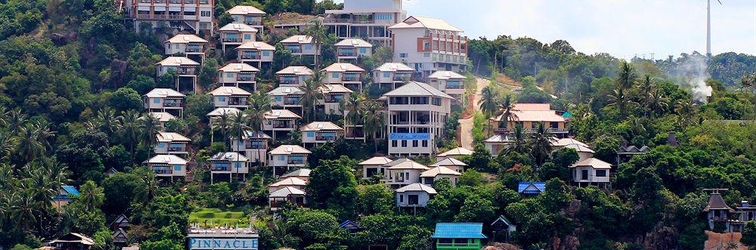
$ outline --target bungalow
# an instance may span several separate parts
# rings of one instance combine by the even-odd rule
[[[295,170],[286,174],[282,175],[281,178],[294,177],[301,179],[305,181],[309,181],[309,177],[311,172],[311,170],[306,168],[301,168],[296,170]]]
[[[150,170],[151,169],[155,173],[158,178],[169,178],[172,182],[176,177],[181,178],[185,178],[187,173],[187,164],[188,162],[184,159],[175,155],[157,155],[144,162]]]
[[[447,179],[451,181],[452,186],[456,186],[461,175],[461,173],[449,168],[443,166],[439,166],[430,169],[421,173],[420,177],[422,181],[421,183],[432,186],[437,181],[443,179]]]
[[[469,166],[467,164],[463,162],[451,157],[448,157],[435,163],[429,166],[434,167],[446,167],[452,170],[459,172],[464,172],[465,168],[465,167]]]
[[[466,77],[452,71],[437,71],[432,74],[428,76],[428,84],[444,92],[453,97],[458,101],[462,101],[466,90],[464,85],[464,81]]]
[[[306,167],[308,157],[312,152],[298,145],[282,145],[274,149],[269,152],[269,166],[273,168],[273,175],[276,176],[276,169],[281,168],[286,169],[286,171],[290,170],[293,168],[301,168]]]
[[[302,90],[297,87],[279,87],[274,89],[267,93],[271,98],[271,105],[275,108],[284,108],[298,114],[302,114],[303,105],[299,102],[304,93]]]
[[[236,152],[220,152],[207,159],[207,160],[210,165],[210,169],[211,183],[215,182],[214,181],[215,174],[229,175],[229,181],[234,179],[239,180],[240,175],[242,180],[246,180],[246,174],[249,173],[248,158]]]
[[[501,215],[494,221],[490,225],[493,230],[493,237],[492,241],[496,243],[496,237],[500,234],[504,234],[505,242],[510,242],[511,234],[517,231],[515,223],[513,223],[503,215]]]
[[[304,35],[295,35],[285,39],[280,42],[286,50],[290,51],[292,55],[299,56],[314,56],[319,55],[320,51],[317,47],[317,45],[312,37]]]
[[[237,114],[238,113],[242,112],[242,111],[236,108],[224,108],[220,107],[222,108],[217,108],[210,112],[206,115],[209,119],[209,122],[211,126],[219,119],[224,116],[229,117],[229,118]]]
[[[176,73],[178,77],[175,80],[175,90],[181,92],[188,92],[186,91],[182,91],[181,86],[181,82],[189,82],[193,93],[198,89],[197,78],[200,64],[197,62],[185,57],[179,57],[171,56],[155,64],[156,66],[156,74],[158,78],[172,71]]]
[[[130,228],[132,224],[131,223],[129,219],[124,214],[120,214],[109,224],[109,228],[113,230],[115,230],[119,228]]]
[[[379,88],[389,88],[392,90],[402,86],[406,82],[411,79],[412,75],[415,71],[414,69],[402,63],[385,63],[378,67],[373,70],[373,82],[377,84]]]
[[[259,34],[263,34],[264,28],[263,23],[263,19],[266,14],[265,12],[252,6],[246,5],[238,5],[226,11],[233,19],[233,23],[242,23],[259,30]]]
[[[523,129],[526,133],[532,133],[538,123],[544,123],[552,134],[553,134],[559,138],[565,138],[569,131],[566,124],[566,119],[550,108],[550,104],[546,103],[515,103],[513,106],[510,117],[503,117],[503,114],[497,117],[491,119],[494,132],[498,134],[509,134],[514,129],[516,124],[522,125]]]
[[[632,146],[621,146],[617,152],[617,160],[616,165],[618,165],[622,163],[623,162],[629,161],[633,156],[645,154],[651,151],[651,149],[647,146],[643,146],[639,148],[631,145]]]
[[[334,142],[338,137],[343,137],[344,129],[335,124],[328,122],[314,122],[300,127],[301,137],[302,135],[301,141],[306,148],[309,145],[314,147],[315,146],[329,142]]]
[[[561,148],[571,148],[577,151],[579,157],[579,161],[581,161],[593,157],[594,151],[586,144],[577,140],[570,138],[562,138],[552,142],[552,149],[555,150]]]
[[[68,185],[61,185],[56,195],[53,196],[53,204],[56,208],[61,209],[69,203],[72,199],[76,197],[80,194],[76,187]]]
[[[158,121],[158,125],[161,129],[162,131],[165,127],[165,124],[171,120],[176,119],[176,117],[171,114],[167,112],[150,112],[146,115],[150,115]],[[140,118],[143,119],[145,118]]]
[[[251,93],[247,91],[237,87],[231,87],[223,86],[217,88],[209,93],[213,98],[214,108],[233,108],[246,109],[248,106],[247,100],[251,95]]]
[[[436,249],[441,250],[477,250],[482,249],[482,244],[481,240],[488,238],[482,233],[483,227],[482,223],[477,223],[462,222],[458,223],[437,223],[434,233],[431,238],[436,239]]]
[[[277,182],[272,184],[268,187],[269,191],[269,193],[272,193],[280,189],[287,187],[294,187],[298,189],[305,190],[306,186],[308,183],[308,181],[297,177],[288,177],[283,179],[282,179]]]
[[[237,23],[230,23],[219,29],[221,40],[222,47],[222,51],[225,53],[227,46],[236,46],[240,45],[245,42],[255,41],[258,30],[245,24]]]
[[[218,70],[218,81],[221,86],[226,86],[241,87],[248,90],[253,92],[256,91],[256,75],[260,70],[245,63],[229,63],[223,67]]]
[[[273,137],[273,139],[275,142],[278,135],[287,135],[291,132],[296,130],[298,121],[302,117],[288,110],[284,109],[273,109],[275,110],[268,111],[265,115],[265,121],[262,129],[265,131],[269,131]]]
[[[178,55],[183,55],[194,60],[196,60],[202,64],[204,61],[205,56],[205,52],[208,41],[197,36],[193,34],[178,34],[164,42],[165,51],[165,55],[171,56]]]
[[[367,179],[377,175],[381,175],[382,179],[386,179],[387,175],[386,169],[385,165],[393,161],[389,158],[380,156],[376,156],[359,163],[362,168],[362,178]]]
[[[333,84],[325,84],[321,89],[324,98],[318,101],[317,109],[322,110],[325,114],[338,115],[342,115],[341,101],[353,92],[352,90],[341,85]]]
[[[504,150],[508,148],[513,142],[512,138],[510,138],[509,134],[495,134],[487,139],[483,141],[485,147],[493,157],[495,157]]]
[[[185,101],[186,96],[179,92],[172,89],[166,88],[156,88],[143,95],[143,99],[144,107],[148,112],[167,112],[171,113],[175,116],[183,117],[183,112]]]
[[[719,192],[722,189],[713,189],[710,195],[706,206],[703,211],[707,213],[707,219],[710,230],[714,230],[716,224],[724,224],[725,228],[729,231],[730,225],[730,220],[729,215],[735,212],[735,210],[729,207]]]
[[[94,245],[94,241],[89,237],[79,233],[69,233],[58,238],[50,242],[49,241],[49,245],[54,247],[54,249],[67,250],[88,250]]]
[[[388,171],[388,178],[387,183],[393,188],[397,188],[409,185],[415,183],[420,183],[421,181],[420,177],[421,173],[430,169],[426,166],[406,158],[402,158],[391,162],[384,165]]]
[[[275,73],[275,75],[280,87],[298,87],[303,85],[306,80],[311,78],[314,76],[314,72],[310,69],[304,66],[289,66]]]
[[[249,63],[256,64],[258,68],[262,68],[264,63],[269,64],[273,62],[275,51],[275,47],[269,44],[263,42],[257,41],[249,41],[243,43],[236,48],[237,52],[237,61],[244,63]]]
[[[293,204],[300,207],[306,205],[307,203],[305,196],[306,194],[304,190],[293,187],[285,187],[269,194],[269,205],[272,211],[275,211],[281,208],[284,204],[289,203]]]
[[[348,231],[351,234],[356,234],[361,228],[358,222],[355,222],[348,220],[345,221],[339,224],[339,227],[343,229]]]
[[[611,164],[600,160],[595,158],[590,158],[583,160],[579,161],[570,166],[572,170],[573,181],[579,184],[580,187],[583,183],[592,184],[596,184],[602,187],[606,187],[606,186],[610,181],[610,176]]]
[[[365,74],[365,70],[353,64],[349,63],[334,63],[322,70],[324,74],[323,83],[328,84],[339,84],[344,86],[354,91],[361,92],[362,90],[362,78]]]
[[[519,194],[530,195],[537,195],[544,191],[545,191],[545,182],[519,182],[518,185],[518,192]]]
[[[462,147],[458,147],[436,155],[436,160],[440,161],[447,157],[458,158],[466,156],[471,156],[473,153],[473,151]]]
[[[117,245],[124,245],[128,242],[129,238],[127,234],[123,228],[117,228],[112,235],[113,244],[114,243]]]
[[[432,198],[437,194],[436,190],[429,186],[419,183],[415,183],[400,188],[395,190],[396,196],[395,196],[397,207],[426,207],[428,202]]]
[[[173,132],[159,132],[155,135],[157,144],[155,146],[154,150],[155,154],[169,154],[184,155],[188,155],[188,145],[192,140],[180,134]]]
[[[337,62],[356,62],[359,57],[367,57],[372,56],[372,51],[373,45],[368,42],[358,38],[350,38],[340,41],[333,46],[336,48]]]
[[[231,147],[233,151],[242,153],[248,158],[250,163],[254,163],[257,162],[261,165],[266,165],[267,156],[267,151],[271,137],[264,133],[263,132],[247,131],[245,135],[241,140],[238,138],[233,138],[232,141],[232,147]]]

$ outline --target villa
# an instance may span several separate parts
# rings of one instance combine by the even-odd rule
[[[337,62],[357,62],[358,57],[367,57],[372,56],[372,51],[373,45],[370,43],[358,38],[349,38],[341,41],[335,44],[334,47],[336,48]]]
[[[173,37],[169,39],[164,42],[165,51],[165,55],[171,56],[178,55],[183,55],[193,60],[198,61],[201,65],[204,61],[205,56],[205,52],[208,42],[208,41],[197,36],[193,34],[178,34]]]
[[[421,183],[432,186],[437,181],[443,179],[447,179],[451,181],[452,186],[456,186],[461,175],[461,173],[447,167],[442,166],[438,166],[426,171],[422,172],[420,176],[421,180]]]
[[[301,207],[307,204],[306,197],[306,193],[303,189],[299,189],[294,187],[285,187],[269,194],[269,204],[271,211],[275,211],[281,208],[284,204],[289,203],[293,204],[297,206]]]
[[[270,111],[265,114],[265,121],[262,130],[269,131],[275,142],[278,135],[286,136],[291,132],[297,130],[297,121],[302,118],[298,115],[288,110],[282,109],[275,109]]]
[[[410,82],[405,85],[383,95],[382,99],[386,100],[388,117],[387,124],[389,139],[389,155],[399,156],[410,155],[433,155],[436,151],[436,141],[445,134],[445,125],[451,112],[451,103],[452,97],[424,83],[416,82]]]
[[[429,166],[434,167],[444,167],[448,168],[457,172],[464,172],[465,169],[468,165],[465,163],[454,158],[448,157]]]
[[[384,165],[387,171],[386,179],[386,183],[393,188],[398,188],[409,185],[415,183],[421,183],[420,176],[422,172],[429,170],[428,166],[423,165],[412,160],[406,158],[402,158],[391,162]]]
[[[229,86],[221,86],[210,92],[209,91],[209,95],[213,96],[213,103],[215,108],[231,108],[246,109],[248,106],[247,100],[251,95],[251,93],[247,91],[237,87]]]
[[[159,132],[156,134],[156,138],[157,144],[155,145],[154,152],[156,154],[172,154],[188,156],[188,145],[192,140],[180,134],[173,132]]]
[[[380,156],[376,156],[361,162],[359,164],[362,168],[362,178],[367,179],[372,177],[376,175],[381,175],[384,180],[387,174],[385,165],[393,161],[389,158]]]
[[[245,63],[229,63],[218,70],[218,81],[222,86],[229,87],[235,87],[245,89],[255,93],[256,89],[256,79],[259,69],[256,68]]]
[[[410,80],[415,70],[406,65],[402,63],[385,63],[378,67],[373,70],[373,82],[381,88],[388,88],[392,90],[402,86],[406,82]]]
[[[420,77],[426,77],[439,70],[448,71],[460,71],[466,68],[467,62],[468,41],[467,37],[459,36],[463,31],[439,19],[415,16],[410,16],[403,21],[388,28],[392,33],[393,40],[394,62],[400,62],[408,65],[419,73]]]
[[[312,147],[335,141],[338,137],[343,137],[344,129],[335,124],[328,122],[313,122],[311,123],[300,127],[301,137],[302,135],[301,141],[305,147]]]
[[[186,96],[179,92],[172,89],[164,88],[156,88],[143,95],[143,99],[144,107],[149,112],[165,112],[172,113],[173,116],[183,117],[183,112],[185,101]]]
[[[232,138],[232,147],[231,147],[233,151],[242,153],[248,158],[250,163],[254,163],[257,162],[261,165],[265,165],[267,158],[267,150],[270,142],[272,138],[266,134],[262,132],[247,131],[246,135],[241,140],[238,138]]]
[[[248,158],[236,152],[220,152],[207,159],[207,160],[210,165],[210,169],[211,183],[214,183],[215,177],[217,175],[228,175],[228,181],[235,180],[245,180],[248,173],[249,173]]]
[[[280,41],[280,42],[286,50],[290,51],[292,55],[297,56],[315,56],[320,55],[320,53],[313,38],[305,35],[295,35]]]
[[[328,84],[339,84],[345,86],[353,91],[362,92],[362,78],[366,71],[363,69],[353,64],[349,63],[334,63],[327,67],[322,70],[323,74],[323,83]]]
[[[264,33],[263,19],[266,14],[265,12],[252,6],[246,5],[238,5],[226,11],[233,19],[233,23],[239,23],[247,25],[258,30],[260,34]]]
[[[187,173],[187,164],[188,162],[184,159],[175,155],[157,155],[144,162],[148,168],[152,170],[158,178],[169,178],[172,183],[176,177],[182,179],[186,177]]]
[[[609,184],[610,180],[610,176],[611,164],[600,160],[595,158],[587,158],[589,159],[582,160],[575,163],[569,167],[571,170],[574,182],[578,183],[579,187],[584,183],[589,185],[596,184],[600,187],[605,187]]]
[[[306,167],[308,157],[312,152],[298,145],[282,145],[274,149],[269,152],[269,166],[273,168],[273,175],[276,176],[277,169],[285,169],[279,173],[282,173],[285,171],[289,171],[292,169],[302,168]]]
[[[428,84],[448,94],[453,97],[458,101],[464,101],[463,99],[466,90],[464,84],[466,77],[452,71],[436,71],[427,77],[428,81]]]
[[[436,190],[429,186],[419,183],[414,183],[395,190],[396,196],[396,205],[399,207],[426,207],[428,202],[432,198],[437,194]]]
[[[341,85],[335,84],[327,84],[322,87],[322,93],[324,98],[319,100],[316,108],[326,114],[339,115],[343,114],[341,106],[341,101],[346,98],[346,96],[354,92],[350,89]]]
[[[289,66],[275,73],[280,88],[281,87],[298,87],[303,85],[306,80],[312,78],[314,74],[312,70],[307,67],[303,66]]]
[[[254,42],[256,39],[257,29],[242,23],[230,23],[219,29],[220,36],[220,40],[222,45],[222,50],[225,54],[226,47],[231,46],[238,46],[246,42]]]
[[[275,47],[269,44],[259,41],[246,41],[234,49],[237,51],[237,61],[243,63],[249,63],[256,64],[258,68],[262,68],[264,64],[268,65],[273,62],[275,51]]]
[[[473,151],[462,147],[458,147],[436,155],[436,159],[439,161],[444,159],[445,158],[449,157],[458,158],[467,156],[471,156],[473,153]]]
[[[200,64],[186,57],[180,57],[170,56],[156,64],[156,74],[158,78],[170,72],[174,72],[178,75],[175,80],[175,90],[181,92],[182,92],[181,87],[182,82],[187,81],[189,82],[192,90],[188,92],[194,92],[198,89],[197,80]]]
[[[302,90],[297,87],[279,87],[272,90],[267,93],[271,98],[271,105],[275,108],[284,108],[298,114],[302,114],[303,105],[299,102],[304,93]]]

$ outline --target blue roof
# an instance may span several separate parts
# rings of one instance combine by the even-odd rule
[[[574,115],[570,112],[568,111],[564,113],[563,113],[562,117],[565,118],[570,118]]]
[[[359,229],[359,228],[358,224],[349,220],[347,220],[343,222],[338,226],[344,229],[351,230],[355,230]]]
[[[538,194],[544,191],[545,191],[545,182],[520,182],[518,185],[518,193],[527,194]]]
[[[482,230],[483,224],[481,223],[437,223],[434,234],[430,237],[435,238],[440,238],[449,239],[453,238],[458,239],[464,238],[469,239],[481,239],[488,238],[482,234]]]
[[[73,186],[67,185],[62,185],[61,188],[70,195],[76,197],[74,196],[78,196],[80,194],[78,190]]]

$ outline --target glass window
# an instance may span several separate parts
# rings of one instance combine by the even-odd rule
[[[412,143],[413,148],[414,147],[418,147],[419,143],[418,144],[418,140],[413,140]]]
[[[158,143],[157,147],[160,148],[164,148],[168,145],[167,144],[163,142],[159,142],[161,143]]]
[[[270,51],[263,51],[262,55],[266,57],[270,56]]]
[[[599,177],[606,177],[607,175],[607,174],[606,170],[596,170],[596,176]]]
[[[367,52],[367,48],[359,48],[359,53],[362,54],[366,54]]]
[[[311,138],[314,137],[315,137],[315,132],[311,131],[308,131],[307,133],[307,137]]]
[[[400,203],[401,202],[404,202],[403,199],[404,201],[403,197],[404,199],[404,195],[399,195],[400,200],[399,198]]]
[[[424,53],[424,57],[427,58],[429,58],[430,57],[430,53]]]
[[[383,76],[384,78],[388,78],[391,77],[391,73],[389,72],[383,72]]]
[[[305,44],[304,49],[307,50],[312,50],[312,45],[310,44]]]
[[[428,140],[422,140],[422,147],[428,147]]]
[[[226,77],[229,78],[233,78],[234,77],[234,73],[226,73]]]
[[[160,103],[160,99],[158,98],[153,98],[153,103],[158,104]]]
[[[397,147],[398,143],[397,144],[397,140],[392,140],[391,143],[392,143],[392,147]]]
[[[285,161],[286,159],[285,160],[285,155],[280,155],[279,158],[280,161]]]
[[[282,96],[275,96],[275,100],[278,102],[281,102],[282,100]]]
[[[180,171],[182,170],[182,166],[180,165],[174,165],[174,171]]]
[[[402,140],[402,144],[401,142],[402,147],[407,147],[407,140]]]
[[[246,40],[250,40],[251,38],[251,34],[244,34],[244,39]]]
[[[243,166],[243,162],[235,162],[234,165],[235,168],[241,168]]]
[[[332,78],[340,78],[340,74],[338,73],[332,73]]]
[[[219,96],[218,99],[220,102],[225,102],[226,100],[225,96]]]

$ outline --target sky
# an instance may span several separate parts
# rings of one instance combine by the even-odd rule
[[[577,51],[589,54],[604,52],[617,57],[628,59],[636,56],[659,59],[697,51],[704,55],[706,48],[706,0],[404,0],[404,9],[411,15],[439,18],[465,31],[464,35],[472,39],[484,36],[492,40],[500,35],[508,35],[514,37],[532,37],[546,44],[560,39],[568,41]],[[756,55],[756,0],[723,0],[721,5],[715,0],[711,0],[712,54],[732,52]]]

